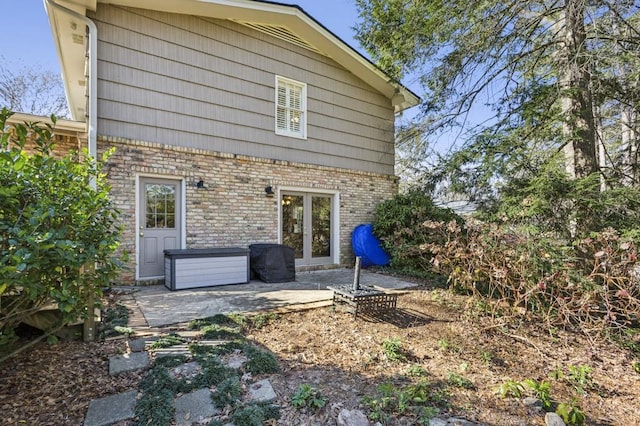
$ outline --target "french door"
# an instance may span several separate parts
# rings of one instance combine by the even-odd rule
[[[296,266],[332,264],[336,241],[333,241],[334,195],[326,194],[282,191],[280,196],[281,210],[281,238],[282,244],[292,247],[295,252]]]

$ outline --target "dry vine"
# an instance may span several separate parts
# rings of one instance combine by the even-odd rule
[[[422,231],[437,235],[439,243],[423,244],[420,248],[424,261],[429,260],[438,272],[446,274],[452,287],[472,294],[483,301],[484,310],[494,318],[533,315],[549,326],[576,329],[593,339],[615,335],[628,328],[638,327],[640,314],[640,267],[637,263],[637,250],[633,241],[624,239],[614,230],[608,229],[591,238],[582,239],[569,246],[546,235],[528,235],[512,230],[507,231],[497,226],[470,222],[464,228],[456,223],[424,222]]]

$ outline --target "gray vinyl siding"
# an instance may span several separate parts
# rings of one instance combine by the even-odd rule
[[[93,19],[98,27],[98,134],[273,159],[382,173],[392,175],[394,162],[393,130],[394,116],[389,100],[329,58],[230,21],[220,20],[99,4]],[[298,139],[275,134],[275,75],[307,83],[307,139]]]

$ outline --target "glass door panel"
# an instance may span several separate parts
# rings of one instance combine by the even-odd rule
[[[145,228],[149,229],[154,228],[176,228],[175,219],[176,184],[164,184],[150,183],[145,185],[146,203],[146,215]]]
[[[296,259],[302,259],[304,255],[304,197],[301,195],[294,195],[284,194],[281,199],[282,209],[282,244],[286,245],[294,249]]]
[[[331,257],[331,198],[327,196],[312,196],[312,210],[311,215],[312,219],[311,246],[311,257],[315,258],[322,257]]]

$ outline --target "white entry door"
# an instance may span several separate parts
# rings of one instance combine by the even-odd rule
[[[162,278],[164,274],[164,250],[180,248],[181,234],[181,181],[152,178],[140,178],[138,245],[139,249],[138,260],[139,269],[138,274],[140,279]]]
[[[333,263],[333,256],[336,242],[332,240],[333,230],[333,224],[334,196],[330,194],[291,192],[282,192],[280,197],[281,207],[281,238],[282,244],[292,247],[295,252],[296,266],[329,264]]]

